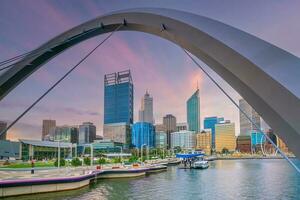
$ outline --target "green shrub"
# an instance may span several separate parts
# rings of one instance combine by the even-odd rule
[[[66,163],[65,159],[61,158],[60,161],[60,166],[65,166],[66,164]],[[58,160],[56,159],[54,163],[54,166],[58,167]]]
[[[117,157],[118,158],[113,158],[113,161],[112,159],[113,163],[121,163],[121,158]]]
[[[73,160],[72,158],[71,165],[75,167],[83,165],[82,164],[82,163],[79,158],[74,158]]]
[[[132,163],[135,162],[139,161],[138,160],[138,157],[136,156],[131,156],[128,161]]]
[[[105,158],[101,158],[98,160],[98,164],[105,164],[106,163],[106,159]]]
[[[91,159],[89,157],[85,157],[84,160],[84,164],[86,165],[90,165],[91,163]]]

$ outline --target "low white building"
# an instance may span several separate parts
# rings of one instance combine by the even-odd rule
[[[178,147],[178,146],[182,148],[183,149],[194,149],[196,146],[196,135],[195,131],[191,131],[183,130],[182,131],[176,132],[171,133],[171,148]]]
[[[162,131],[156,131],[155,134],[155,144],[156,148],[167,148],[167,136],[166,132]]]

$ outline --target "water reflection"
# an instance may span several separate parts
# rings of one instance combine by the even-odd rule
[[[131,179],[122,179],[100,180],[95,184],[80,190],[30,196],[26,196],[18,198],[23,200],[32,199],[37,199],[41,200],[46,199],[60,200],[65,199],[79,200],[84,199],[106,199],[110,200],[129,199],[155,199],[159,200],[164,199],[224,199],[299,199],[300,193],[299,187],[300,183],[300,176],[283,160],[229,160],[227,161],[215,161],[210,163],[210,169],[202,170],[179,169],[176,167],[170,167],[167,172],[155,174],[143,177]],[[17,198],[7,198],[11,200]]]

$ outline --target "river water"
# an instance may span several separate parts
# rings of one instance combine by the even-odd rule
[[[79,190],[27,196],[10,198],[6,199],[16,199],[27,200],[31,199],[46,200],[59,200],[104,199],[118,200],[129,199],[152,199],[156,200],[171,199],[180,199],[185,200],[194,199],[231,199],[235,200],[242,199],[300,199],[300,175],[283,160],[221,160],[210,162],[210,167],[204,170],[186,169],[179,169],[175,166],[169,167],[168,171],[149,175],[143,177],[127,179],[120,179],[100,180],[95,184],[86,187]],[[300,165],[299,160],[296,164]]]

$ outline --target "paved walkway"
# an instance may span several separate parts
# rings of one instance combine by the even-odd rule
[[[96,165],[92,167],[88,166],[72,167],[64,167],[59,169],[55,168],[51,169],[43,169],[39,168],[39,170],[35,170],[35,174],[31,174],[31,171],[27,169],[21,170],[23,169],[16,170],[12,169],[11,171],[7,170],[0,171],[0,180],[11,180],[24,179],[45,178],[54,178],[61,177],[59,178],[68,177],[79,176],[89,174],[91,171],[96,169]],[[104,169],[112,169],[112,166],[118,166],[122,168],[125,168],[118,164],[110,164],[104,166]]]

